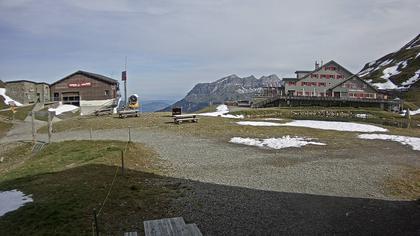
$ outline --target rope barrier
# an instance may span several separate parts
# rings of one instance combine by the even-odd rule
[[[110,195],[114,185],[117,175],[119,167],[120,166],[116,166],[116,167],[113,179],[111,183],[111,185],[104,200],[103,201],[101,207],[98,212],[96,216],[99,217]],[[126,153],[127,151],[129,142],[127,142],[124,148],[123,152]],[[94,222],[92,222],[92,235],[94,235],[95,231],[94,226]]]

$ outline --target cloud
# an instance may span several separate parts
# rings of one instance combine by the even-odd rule
[[[262,1],[240,0],[176,0],[151,0],[134,1],[124,0],[62,1],[42,0],[34,1],[26,0],[14,1],[2,0],[0,4],[0,78],[7,79],[23,78],[53,81],[77,69],[84,69],[107,75],[118,75],[123,67],[124,57],[128,55],[130,76],[138,78],[130,87],[158,97],[178,92],[180,97],[197,82],[212,81],[225,75],[234,73],[245,76],[249,74],[259,75],[276,73],[280,76],[290,76],[295,70],[312,68],[314,60],[336,60],[355,73],[367,62],[397,49],[419,33],[416,20],[420,7],[418,1],[412,0],[395,1],[391,0],[354,1],[347,0],[291,1],[266,0]]]

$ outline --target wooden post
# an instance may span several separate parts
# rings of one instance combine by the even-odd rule
[[[131,128],[129,125],[128,127],[129,141],[131,144]]]
[[[54,112],[48,112],[48,143],[51,143],[52,129],[52,117]]]
[[[124,176],[124,152],[125,151],[121,150],[121,168],[122,176]]]
[[[93,212],[94,216],[94,220],[95,226],[96,236],[99,236],[99,229],[97,219],[96,209],[94,209]]]
[[[92,140],[92,128],[90,128],[90,140]]]
[[[36,140],[36,135],[35,120],[35,112],[33,111],[31,112],[31,116],[32,132],[32,141],[33,145],[35,144]]]

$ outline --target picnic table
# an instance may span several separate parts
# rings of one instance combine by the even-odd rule
[[[175,124],[179,124],[185,121],[190,121],[194,123],[197,123],[199,118],[198,119],[196,114],[185,114],[183,115],[175,115],[173,116],[174,122]]]

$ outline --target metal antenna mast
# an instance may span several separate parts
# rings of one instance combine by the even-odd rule
[[[124,89],[125,101],[124,99],[126,106],[128,105],[127,96],[127,78],[125,78],[124,83]],[[126,74],[127,72],[127,56],[125,56],[125,66],[124,70]]]

